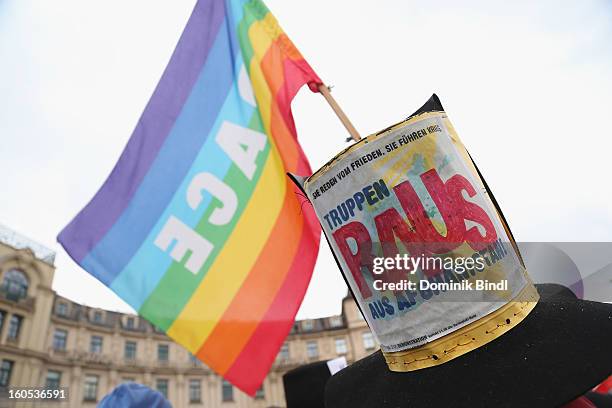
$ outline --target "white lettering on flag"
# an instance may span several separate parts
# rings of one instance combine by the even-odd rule
[[[202,200],[202,190],[206,190],[221,202],[221,207],[214,208],[208,220],[211,224],[218,225],[224,225],[230,222],[236,210],[238,203],[238,199],[236,193],[228,186],[211,173],[206,172],[197,174],[192,180],[187,191],[187,202],[192,209],[196,210]]]
[[[267,138],[263,133],[247,128],[242,127],[225,120],[217,134],[216,141],[221,148],[239,168],[250,181],[256,170],[256,165],[255,161],[259,152],[263,150],[266,144]]]
[[[210,254],[213,248],[212,244],[177,218],[171,215],[154,242],[157,247],[166,252],[173,242],[176,242],[169,255],[177,262],[181,262],[189,250],[191,252],[184,266],[194,274],[197,274]]]

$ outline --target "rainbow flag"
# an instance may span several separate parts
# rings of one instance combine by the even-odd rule
[[[310,175],[310,166],[298,142],[289,103],[305,83],[315,92],[321,81],[293,45],[264,4],[258,0],[198,0],[169,63],[116,166],[97,194],[58,236],[58,240],[77,263],[110,288],[149,321],[243,391],[253,395],[262,382],[291,327],[310,280],[318,250],[320,227],[310,208],[305,206],[285,172]]]

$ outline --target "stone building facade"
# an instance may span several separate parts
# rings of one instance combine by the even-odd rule
[[[270,372],[254,399],[234,388],[145,320],[137,316],[84,306],[56,294],[51,288],[55,269],[53,252],[5,228],[0,226],[0,391],[4,390],[4,397],[0,396],[0,406],[94,407],[109,391],[122,382],[135,381],[159,390],[166,395],[174,407],[285,407],[282,376],[287,371],[305,363],[345,356],[349,363],[372,352],[376,345],[352,298],[344,298],[342,306],[342,314],[325,318],[297,321],[282,347]],[[50,403],[17,403],[5,400],[7,387],[45,387],[51,389],[64,387],[68,390],[69,400]]]

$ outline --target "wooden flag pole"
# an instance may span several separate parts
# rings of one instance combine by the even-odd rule
[[[349,119],[332,96],[331,95],[329,87],[323,84],[319,84],[318,88],[320,92],[324,97],[334,112],[340,120],[349,133],[351,137],[354,141],[358,141],[362,139],[359,134]]]

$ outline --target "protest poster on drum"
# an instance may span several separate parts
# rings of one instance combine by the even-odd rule
[[[444,112],[427,112],[414,117],[357,143],[335,157],[307,180],[304,187],[331,245],[344,275],[383,351],[388,352],[400,351],[423,345],[460,328],[498,309],[516,296],[528,283],[526,273],[502,223],[451,124]]]

